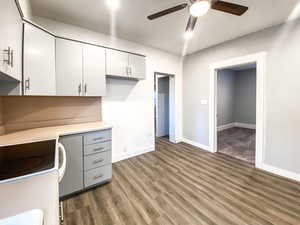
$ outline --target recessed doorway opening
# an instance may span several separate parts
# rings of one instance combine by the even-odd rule
[[[154,84],[155,98],[155,136],[157,137],[164,138],[172,142],[175,142],[175,76],[170,74],[160,73],[155,73],[155,80]]]
[[[252,128],[251,131],[246,134],[240,134],[241,141],[247,137],[250,142],[251,139],[252,143],[248,143],[248,146],[251,145],[255,148],[255,155],[254,157],[255,167],[263,169],[264,168],[265,142],[265,94],[266,60],[267,52],[260,52],[254,54],[233,58],[214,63],[210,65],[210,91],[209,120],[210,128],[209,141],[210,145],[209,150],[212,152],[218,152],[218,121],[219,117],[218,112],[218,79],[219,71],[229,69],[235,68],[236,70],[243,69],[247,69],[247,67],[253,67],[255,64],[256,73],[256,77],[255,82],[256,86],[255,95],[256,99],[255,116],[255,134],[253,134],[254,126],[248,126],[248,128]],[[233,126],[245,126],[246,129],[248,124],[237,123],[233,122]],[[219,123],[219,131],[227,126],[222,127]],[[228,141],[226,142],[232,144],[232,142]]]
[[[217,104],[217,152],[241,160],[245,161],[251,164],[255,164],[255,151],[256,107],[256,62],[243,65],[235,66],[224,69],[217,70],[217,94],[216,98]]]

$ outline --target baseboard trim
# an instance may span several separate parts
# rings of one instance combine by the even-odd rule
[[[235,122],[234,125],[235,123],[235,127],[238,127],[252,129],[256,129],[256,124],[242,123]]]
[[[218,126],[217,130],[220,131],[228,129],[235,127],[235,123],[228,123],[230,124],[226,124],[224,125]]]
[[[300,174],[292,172],[282,169],[263,163],[262,165],[258,167],[258,168],[274,174],[284,177],[300,182]]]
[[[113,163],[121,161],[127,159],[140,155],[150,152],[155,151],[155,147],[153,146],[146,148],[139,151],[133,152],[133,153],[118,155],[111,157],[113,158],[112,161]]]
[[[182,138],[182,142],[184,142],[194,146],[200,148],[204,150],[206,150],[210,152],[212,152],[211,148],[209,146],[201,144],[186,138]]]
[[[254,124],[242,123],[234,122],[236,123],[231,123],[219,126],[218,126],[217,130],[220,131],[228,129],[235,127],[245,128],[250,129],[256,129],[256,125]]]

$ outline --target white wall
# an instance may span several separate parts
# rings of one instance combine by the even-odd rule
[[[137,82],[135,81],[111,79],[107,79],[107,96],[103,98],[103,119],[114,126],[113,133],[113,161],[115,161],[150,150],[154,150],[154,72],[161,72],[175,75],[176,125],[176,140],[181,138],[181,115],[182,67],[182,62],[180,57],[138,44],[124,40],[113,38],[109,36],[88,30],[54,21],[43,18],[34,18],[35,22],[59,36],[71,38],[118,49],[143,54],[147,56],[146,65],[146,80]]]
[[[299,111],[300,113],[300,68],[299,64],[300,52],[300,19],[286,24],[271,28],[239,38],[199,52],[188,56],[184,61],[183,82],[183,137],[203,145],[209,145],[209,130],[214,128],[209,127],[209,105],[200,105],[200,99],[209,99],[209,65],[223,60],[255,53],[263,51],[267,51],[266,79],[265,90],[266,101],[265,104],[266,109],[266,136],[265,151],[263,163],[272,168],[281,174],[288,174],[295,177],[300,180],[300,157],[299,144],[300,122]]]

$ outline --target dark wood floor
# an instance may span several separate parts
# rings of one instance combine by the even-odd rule
[[[275,176],[256,169],[247,164],[221,154],[214,154],[200,150],[186,144],[172,144],[163,139],[158,139],[156,145],[158,151],[113,164],[113,182],[77,196],[64,202],[65,225],[111,225],[115,224],[126,225],[194,225],[269,225],[273,224],[280,225],[300,225],[300,184],[293,181]]]

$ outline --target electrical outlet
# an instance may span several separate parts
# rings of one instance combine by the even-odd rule
[[[123,152],[126,153],[127,151],[127,147],[124,147]]]

